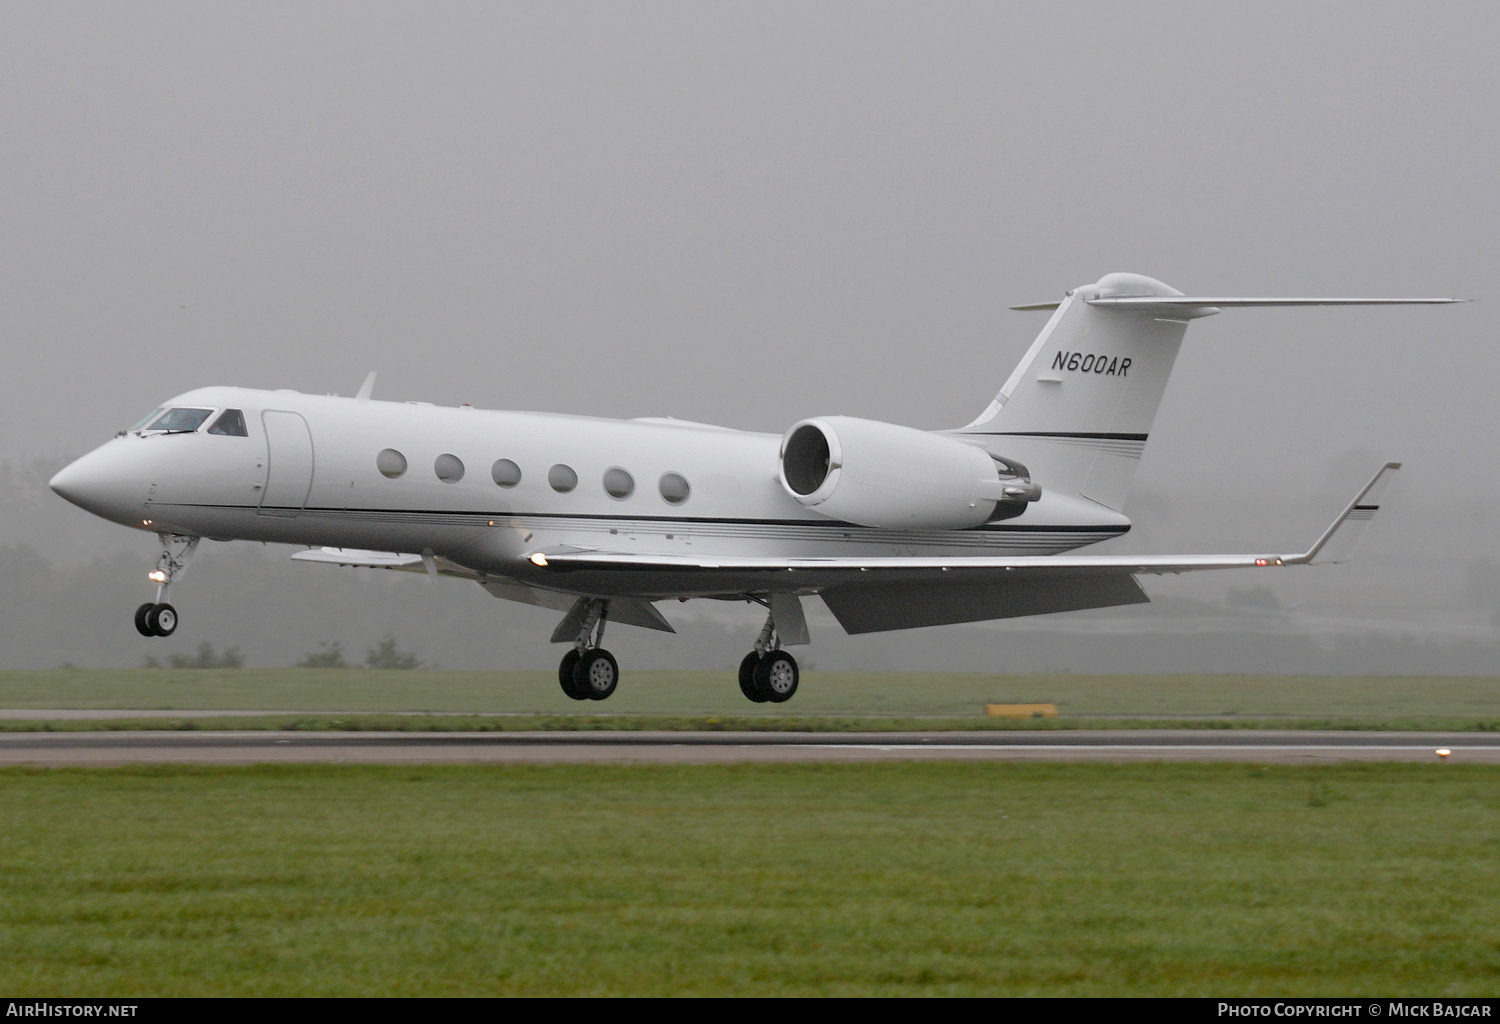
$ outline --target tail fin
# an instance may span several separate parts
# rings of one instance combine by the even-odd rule
[[[1118,272],[1068,293],[1061,302],[1012,307],[1018,309],[1054,309],[1052,317],[983,415],[954,433],[980,442],[994,456],[1026,464],[1040,487],[1083,496],[1115,510],[1122,510],[1189,320],[1219,313],[1221,307],[1441,304],[1465,301],[1449,298],[1191,298],[1152,278]]]
[[[1091,300],[1121,296],[1179,296],[1183,294],[1149,277],[1111,273],[1095,284],[1077,288],[1056,305],[1054,314],[985,413],[957,433],[983,439],[987,450],[1032,467],[1032,478],[1043,487],[1081,495],[1118,511],[1122,507],[1189,321],[1218,311],[1212,308],[1122,309],[1092,304]],[[1046,309],[1052,303],[1019,308]]]

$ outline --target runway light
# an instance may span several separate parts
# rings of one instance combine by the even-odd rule
[[[544,554],[540,552],[538,552],[530,556],[530,561],[535,565],[539,567],[546,567],[548,562]]]
[[[159,583],[165,583],[167,579],[166,573],[161,570],[153,570],[148,574],[148,578],[153,581]]]
[[[1451,750],[1447,748],[1438,748],[1435,752],[1440,759],[1446,760],[1451,755]]]

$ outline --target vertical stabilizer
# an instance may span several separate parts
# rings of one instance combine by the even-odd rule
[[[1115,510],[1122,509],[1189,320],[1218,311],[1211,308],[1132,309],[1090,304],[1090,300],[1123,296],[1174,296],[1183,294],[1149,277],[1115,273],[1070,292],[1055,308],[1051,318],[984,415],[956,433],[980,439],[992,454],[1024,463],[1041,487],[1081,495]],[[1022,308],[1050,308],[1047,304]]]

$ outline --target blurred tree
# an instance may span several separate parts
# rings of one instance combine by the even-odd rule
[[[392,633],[386,633],[378,645],[367,649],[366,665],[374,669],[387,669],[408,670],[420,668],[420,663],[414,653],[397,651],[396,640]]]
[[[304,658],[297,662],[297,667],[314,668],[344,668],[349,667],[343,655],[341,642],[335,641],[330,644],[326,642],[318,642],[321,650],[307,654]]]

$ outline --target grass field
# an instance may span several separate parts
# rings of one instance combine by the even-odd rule
[[[350,994],[1182,994],[1495,995],[1500,992],[1500,771],[1480,766],[1391,764],[1310,768],[1204,764],[1134,765],[918,763],[856,766],[559,767],[306,767],[0,770],[0,989],[9,995]]]
[[[535,721],[509,723],[534,728],[705,727],[706,718],[752,728],[756,723],[832,727],[911,727],[918,719],[946,719],[941,727],[1007,725],[981,716],[987,702],[1046,702],[1058,705],[1061,721],[1028,723],[1035,727],[1123,722],[1141,716],[1175,724],[1269,724],[1344,727],[1467,729],[1500,727],[1500,677],[1293,677],[1222,675],[1132,676],[852,673],[805,673],[797,697],[786,705],[754,705],[743,698],[729,672],[626,672],[617,693],[606,703],[576,703],[563,696],[552,672],[493,672],[328,670],[139,670],[0,671],[0,708],[264,710],[274,712],[462,712],[543,716]],[[508,723],[449,720],[347,719],[334,728],[502,728]],[[337,716],[323,715],[302,723],[329,726]],[[258,724],[278,728],[290,720],[278,717]]]

